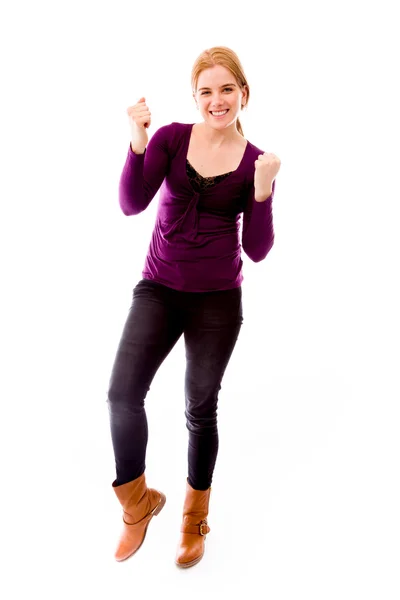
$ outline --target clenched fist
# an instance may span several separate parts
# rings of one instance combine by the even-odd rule
[[[127,111],[130,121],[131,125],[135,124],[138,128],[148,128],[151,123],[151,114],[148,107],[145,102],[145,98],[143,96],[135,105],[128,108]]]
[[[131,146],[134,153],[143,154],[148,142],[148,136],[146,129],[151,125],[151,114],[143,96],[138,102],[138,103],[132,106],[127,109],[131,131]]]
[[[267,199],[271,193],[272,189],[272,183],[280,169],[281,161],[274,153],[264,153],[258,157],[255,163],[254,183],[255,191],[256,201],[263,201]]]

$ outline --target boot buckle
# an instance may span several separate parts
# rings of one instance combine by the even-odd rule
[[[199,534],[203,536],[207,534],[207,531],[203,531],[203,527],[207,527],[207,521],[205,520],[206,521],[202,521],[199,526]]]

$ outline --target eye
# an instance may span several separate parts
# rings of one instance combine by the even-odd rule
[[[234,90],[230,87],[226,87],[225,89],[224,87],[224,91],[227,91],[230,92]],[[209,94],[211,92],[207,91],[203,91],[202,93],[201,91],[201,95]]]

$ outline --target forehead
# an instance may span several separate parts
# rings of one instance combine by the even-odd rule
[[[215,65],[214,67],[203,70],[198,77],[197,86],[198,89],[202,87],[208,87],[212,88],[221,86],[229,82],[236,83],[236,79],[230,70],[220,65]]]

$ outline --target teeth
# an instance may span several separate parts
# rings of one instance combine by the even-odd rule
[[[211,113],[216,116],[220,116],[227,113],[227,110],[224,111],[214,112]]]

